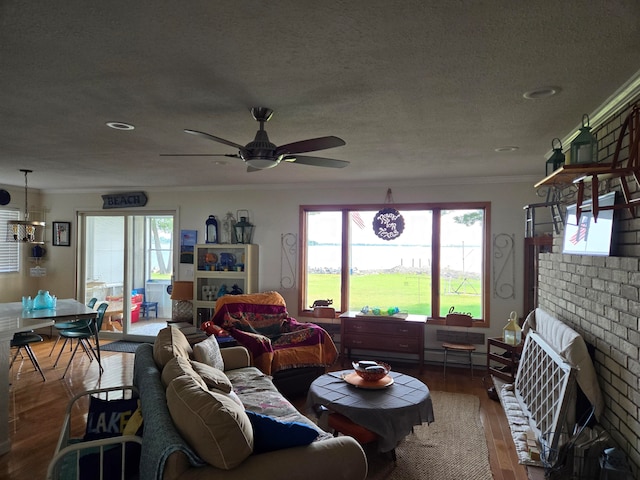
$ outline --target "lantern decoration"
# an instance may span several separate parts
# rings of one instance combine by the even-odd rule
[[[221,243],[226,243],[233,244],[237,243],[235,227],[236,221],[235,217],[232,212],[228,212],[222,222],[223,228],[224,237]]]
[[[206,228],[205,243],[219,243],[218,236],[218,226],[217,221],[214,215],[210,215],[206,221]]]
[[[572,141],[570,151],[571,163],[578,164],[590,164],[597,163],[597,140],[594,135],[590,132],[589,119],[588,115],[584,114],[582,118],[582,126],[576,138]]]
[[[374,215],[373,222],[373,226],[374,234],[380,238],[389,241],[397,238],[404,232],[404,221],[403,217],[397,209],[388,207],[379,211]],[[386,199],[387,202],[393,202],[391,189],[388,189]]]
[[[240,216],[240,220],[234,226],[237,242],[243,244],[250,244],[252,240],[254,225],[248,221],[248,211],[244,210],[239,210],[238,215],[241,211],[246,212],[247,216]]]
[[[546,165],[546,176],[547,176],[554,172],[565,164],[565,156],[562,150],[562,144],[559,138],[554,138],[552,141],[552,146],[553,152],[549,159],[547,160]],[[560,146],[556,146],[556,142]]]

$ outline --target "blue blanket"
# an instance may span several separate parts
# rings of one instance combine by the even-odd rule
[[[139,390],[144,424],[144,428],[140,466],[140,480],[162,480],[164,468],[167,459],[173,452],[183,452],[193,466],[202,466],[206,463],[193,451],[176,430],[167,407],[165,389],[161,381],[161,373],[158,369],[153,358],[153,344],[141,344],[136,351],[134,366],[134,383]]]

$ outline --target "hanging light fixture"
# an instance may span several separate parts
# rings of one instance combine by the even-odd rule
[[[36,244],[43,244],[45,222],[35,221],[29,221],[28,198],[28,192],[27,175],[32,172],[32,170],[23,169],[19,170],[24,173],[25,179],[25,199],[24,220],[11,220],[7,221],[7,241],[14,242],[22,242]]]
[[[597,140],[590,130],[589,121],[589,116],[585,113],[582,118],[582,126],[577,137],[572,141],[571,146],[570,160],[572,164],[592,164],[597,163]]]
[[[547,160],[546,165],[546,176],[547,176],[554,172],[565,164],[565,156],[562,150],[562,144],[560,138],[554,138],[552,141],[552,146],[553,152],[549,159]],[[560,146],[556,146],[556,142]]]

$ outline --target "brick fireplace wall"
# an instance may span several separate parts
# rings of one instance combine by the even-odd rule
[[[640,208],[636,208],[638,218],[634,218],[628,209],[615,210],[614,235],[612,256],[562,255],[562,234],[554,238],[553,252],[539,255],[539,306],[574,328],[595,348],[595,366],[605,401],[605,409],[601,423],[624,451],[637,476],[640,470],[640,366]],[[621,125],[632,107],[628,105],[597,130],[600,161],[610,162]],[[606,181],[601,191],[620,191],[619,182],[615,179]],[[628,177],[633,197],[640,195],[635,182]],[[564,194],[569,194],[572,187],[566,187]]]

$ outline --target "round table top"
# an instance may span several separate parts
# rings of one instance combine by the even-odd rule
[[[389,375],[393,378],[393,383],[381,389],[360,388],[344,381],[342,377],[353,372],[353,369],[328,373],[319,377],[311,384],[307,399],[308,406],[321,405],[348,418],[352,421],[376,433],[380,438],[378,447],[382,451],[389,451],[395,448],[398,442],[412,431],[413,426],[434,420],[432,405],[428,387],[418,379],[402,373],[391,371]]]

